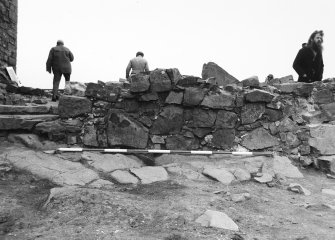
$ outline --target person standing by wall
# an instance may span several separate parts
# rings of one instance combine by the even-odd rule
[[[144,59],[144,55],[143,52],[137,52],[135,58],[131,59],[126,69],[126,79],[128,79],[130,75],[130,70],[132,70],[131,73],[131,75],[136,74],[142,72],[149,72],[149,70],[148,63],[146,59]]]
[[[322,47],[324,33],[321,29],[320,31],[314,31],[311,35],[306,45],[303,44],[296,57],[293,63],[293,68],[299,74],[298,82],[304,82],[309,83],[322,80],[324,67],[322,54],[323,46]]]
[[[57,46],[51,48],[46,64],[46,71],[50,73],[53,72],[54,76],[53,80],[53,84],[52,101],[57,101],[59,97],[58,91],[60,82],[62,75],[64,75],[66,87],[68,85],[70,81],[70,77],[72,70],[71,63],[74,59],[74,57],[72,53],[68,48],[64,46],[64,42],[62,40],[58,40],[57,42]]]

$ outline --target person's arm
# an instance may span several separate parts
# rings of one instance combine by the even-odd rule
[[[324,68],[324,65],[322,55],[321,57],[320,70],[318,76],[318,80],[321,81],[322,81]]]
[[[130,72],[131,68],[131,62],[130,60],[126,69],[126,79],[130,78],[129,77]]]
[[[53,49],[51,49],[49,53],[49,54],[46,64],[46,71],[50,73],[51,73],[51,69],[53,54]]]
[[[149,68],[148,63],[146,60],[145,68],[145,72],[149,72]]]
[[[69,57],[71,63],[74,59],[74,57],[71,51],[69,51]]]
[[[301,66],[301,62],[303,55],[303,49],[300,49],[293,63],[293,67],[296,72],[297,72],[299,76],[304,76],[305,74],[307,78],[307,75],[304,70]]]

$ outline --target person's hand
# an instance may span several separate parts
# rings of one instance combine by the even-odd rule
[[[51,75],[51,70],[47,70],[47,73],[48,71]]]

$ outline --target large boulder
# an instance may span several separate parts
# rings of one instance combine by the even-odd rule
[[[84,114],[91,113],[92,109],[92,102],[88,99],[85,97],[81,97],[64,95],[59,98],[58,112],[61,118],[67,118],[79,116]]]
[[[107,134],[108,142],[109,146],[123,146],[135,148],[146,148],[148,139],[148,129],[144,127],[141,123],[134,120],[122,112],[115,111],[111,111],[108,118]]]
[[[207,79],[213,77],[215,78],[216,83],[220,86],[225,86],[229,84],[235,84],[240,82],[234,77],[227,72],[215,63],[213,62],[208,62],[208,63],[203,65],[202,73],[202,77],[203,79]]]

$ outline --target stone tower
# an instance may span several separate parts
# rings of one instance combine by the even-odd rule
[[[12,66],[16,69],[17,49],[17,29],[18,7],[18,0],[0,0],[0,68],[6,66]]]

